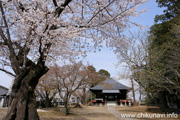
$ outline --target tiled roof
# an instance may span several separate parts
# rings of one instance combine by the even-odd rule
[[[130,89],[126,86],[116,81],[111,78],[107,78],[106,80],[95,86],[89,89],[92,90],[126,90]]]
[[[2,88],[6,90],[7,90],[9,89],[5,87],[1,85],[0,84],[0,88]]]

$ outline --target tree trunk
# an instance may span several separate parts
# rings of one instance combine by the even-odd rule
[[[136,104],[135,93],[134,86],[134,82],[132,78],[131,79],[132,88],[133,98],[134,104]]]
[[[177,98],[176,103],[178,110],[180,110],[180,99]]]
[[[65,115],[69,115],[70,113],[68,105],[68,101],[64,101],[65,114]]]
[[[45,107],[51,107],[51,100],[53,99],[49,98],[49,95],[47,93],[46,96],[44,103],[45,103]]]
[[[168,107],[166,97],[166,92],[165,91],[161,91],[160,93],[159,91],[159,97],[161,104],[160,102],[160,107],[163,109],[167,109]]]
[[[83,88],[83,105],[86,105],[86,88]]]
[[[39,120],[39,119],[36,106],[36,98],[34,92],[34,90],[36,86],[38,83],[38,81],[42,75],[43,76],[48,70],[48,69],[43,63],[39,63],[35,66],[32,66],[24,68],[26,70],[21,71],[20,75],[19,75],[15,78],[11,93],[9,102],[10,108],[9,106],[7,114],[4,118],[4,120]]]
[[[141,99],[142,99],[141,96],[142,94],[141,89],[142,89],[140,85],[139,86],[139,104],[140,106],[142,102]]]

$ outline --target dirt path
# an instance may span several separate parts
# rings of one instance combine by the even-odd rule
[[[103,107],[97,106],[87,106],[85,107],[81,108],[83,109],[73,109],[74,114],[75,112],[79,115],[77,117],[79,116],[85,119],[86,120],[118,120],[118,118],[117,118],[113,115],[107,111],[107,106],[101,106]]]
[[[107,110],[116,117],[121,120],[138,120],[134,118],[125,118],[121,115],[123,114],[121,113],[115,109],[115,106],[108,106]]]

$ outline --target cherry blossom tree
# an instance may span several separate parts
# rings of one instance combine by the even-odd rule
[[[15,77],[11,92],[8,112],[4,119],[7,120],[14,120],[31,119],[38,120],[39,118],[35,106],[35,99],[34,90],[40,77],[42,76],[48,71],[47,62],[65,57],[67,58],[72,56],[81,54],[84,55],[93,48],[96,50],[101,49],[103,41],[109,47],[113,47],[122,42],[124,37],[123,32],[126,28],[136,24],[128,20],[130,16],[136,16],[143,11],[137,11],[137,7],[142,4],[145,0],[83,0],[9,0],[0,0],[0,12],[1,10],[0,19],[0,64],[1,62],[0,70]],[[9,72],[9,67],[12,69]]]
[[[47,100],[47,101],[54,96],[58,94],[59,94],[60,98],[64,100],[65,114],[68,115],[69,113],[69,100],[72,94],[75,95],[93,84],[97,83],[99,80],[98,74],[97,73],[90,70],[90,66],[86,65],[84,65],[82,61],[76,62],[75,63],[76,60],[73,61],[65,64],[61,66],[59,66],[56,64],[52,66],[48,67],[51,69],[39,80],[39,84],[38,84],[36,89],[36,93],[44,98],[48,97]],[[83,92],[83,97],[85,96]]]
[[[64,101],[65,113],[67,116],[69,113],[69,106],[68,106],[71,95],[86,88],[87,86],[97,82],[97,79],[92,79],[92,76],[96,76],[95,73],[91,73],[93,72],[89,70],[89,66],[84,65],[82,61],[78,62],[72,62],[68,64],[61,66],[54,65],[56,66],[52,67],[51,67],[52,69],[51,70],[54,77],[54,80],[52,81],[55,81],[57,92],[58,90],[59,95],[63,100]]]

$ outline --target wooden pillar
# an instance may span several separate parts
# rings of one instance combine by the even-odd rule
[[[120,106],[123,106],[123,103],[120,99]]]
[[[127,102],[126,104],[127,101],[125,99],[125,106],[127,106]]]
[[[117,105],[118,105],[117,95],[115,95],[116,106]]]
[[[105,95],[105,105],[107,105],[107,95]]]

